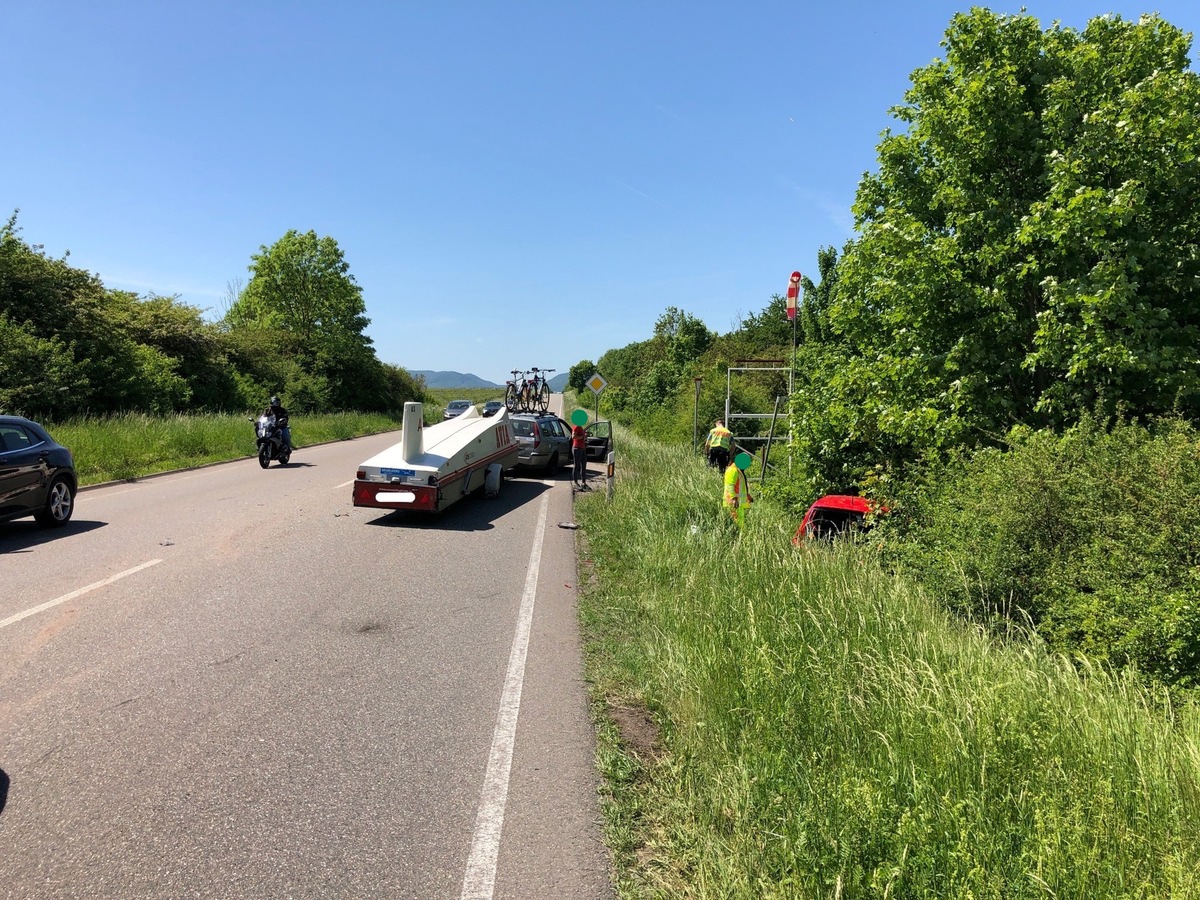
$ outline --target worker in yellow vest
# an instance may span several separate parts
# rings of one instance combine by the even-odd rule
[[[740,530],[744,525],[746,510],[754,499],[750,496],[746,471],[753,461],[749,454],[743,452],[738,454],[725,469],[723,503]]]
[[[723,471],[728,465],[733,443],[732,433],[725,427],[722,420],[718,418],[713,429],[709,433],[704,444],[704,448],[708,458],[709,465]]]

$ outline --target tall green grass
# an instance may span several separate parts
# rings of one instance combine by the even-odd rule
[[[792,547],[794,521],[757,502],[740,536],[719,511],[721,481],[689,452],[623,435],[614,500],[596,494],[577,502],[591,584],[581,601],[590,677],[601,707],[646,707],[660,728],[658,746],[637,748],[601,716],[607,828],[624,897],[1175,898],[1200,896],[1200,733],[1194,718],[1126,679],[1077,668],[1024,637],[1001,643],[950,615],[912,586],[884,573],[862,547]]]
[[[426,394],[434,405],[443,408],[452,400],[461,399],[466,399],[479,406],[489,400],[504,400],[505,388],[502,386],[497,388],[426,388]]]
[[[81,485],[134,478],[164,471],[252,456],[256,450],[254,429],[246,415],[197,415],[151,416],[136,412],[117,416],[78,418],[47,426],[57,441],[72,450]],[[293,444],[300,448],[314,444],[397,429],[400,421],[381,414],[339,413],[322,415],[292,417],[291,428]]]

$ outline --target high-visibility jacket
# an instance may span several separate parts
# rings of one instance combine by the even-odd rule
[[[724,475],[724,487],[723,504],[740,525],[743,519],[746,506],[752,502],[748,488],[748,480],[744,472],[731,462],[726,468]]]
[[[732,446],[733,435],[727,428],[723,427],[714,427],[710,432],[706,442],[706,449],[718,448],[730,449]]]

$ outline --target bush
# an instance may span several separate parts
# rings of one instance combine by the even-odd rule
[[[984,450],[969,456],[926,467],[923,476],[900,494],[901,513],[874,534],[890,555],[957,610],[989,620],[1027,618],[1050,647],[1065,653],[1079,653],[1114,667],[1132,667],[1176,689],[1200,684],[1200,447],[1195,429],[1181,422],[1164,422],[1154,429],[1124,422],[1107,429],[1087,419],[1061,436],[1045,432],[1015,432],[1008,451]]]

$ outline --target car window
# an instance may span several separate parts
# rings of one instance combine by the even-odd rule
[[[0,425],[0,450],[7,452],[15,452],[27,449],[37,443],[41,442],[39,438],[33,435],[21,426],[14,424]]]
[[[601,439],[606,439],[610,437],[611,431],[611,424],[607,421],[597,421],[586,427],[589,437]]]
[[[513,419],[511,423],[514,434],[518,436],[532,436],[533,432],[533,422],[526,419]]]
[[[545,419],[541,423],[542,430],[547,432],[554,436],[560,437],[564,436],[562,430],[557,420],[553,419]]]

